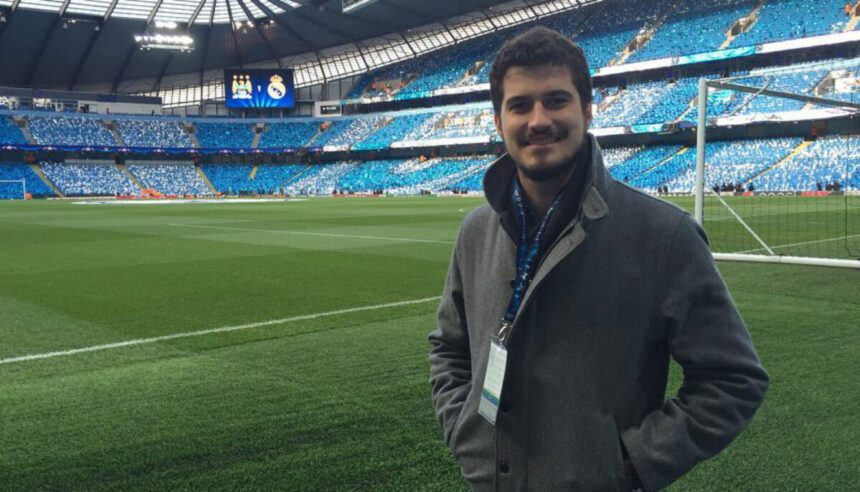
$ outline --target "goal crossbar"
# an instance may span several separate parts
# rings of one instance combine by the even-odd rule
[[[805,102],[825,106],[847,108],[860,111],[860,103],[856,103],[800,94],[791,93],[764,88],[748,86],[726,82],[713,81],[705,79],[707,87],[750,93],[761,95],[777,97]]]

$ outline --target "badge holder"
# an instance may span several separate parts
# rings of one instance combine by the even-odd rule
[[[491,341],[487,368],[485,376],[478,409],[478,413],[494,426],[496,421],[506,369],[507,353],[506,349],[499,339],[494,337]]]

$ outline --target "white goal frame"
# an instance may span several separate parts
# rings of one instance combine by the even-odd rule
[[[704,184],[705,153],[707,118],[707,97],[709,88],[715,88],[795,100],[820,105],[853,110],[860,114],[860,104],[798,94],[789,93],[758,87],[752,87],[722,80],[712,80],[700,77],[698,87],[698,99],[697,146],[695,188],[695,221],[703,227],[704,209],[704,196],[707,191],[714,194],[729,211],[763,248],[769,254],[713,253],[715,260],[779,263],[849,268],[860,269],[860,260],[839,259],[778,255],[756,234],[754,230],[721,199],[718,194]]]

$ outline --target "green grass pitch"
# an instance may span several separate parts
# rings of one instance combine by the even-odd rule
[[[466,212],[483,201],[479,198],[428,198],[335,199],[248,204],[89,206],[63,202],[0,202],[0,362],[0,490],[461,490],[465,488],[437,428],[430,402],[426,335],[434,327],[435,299],[440,293],[456,230]],[[740,263],[719,263],[773,381],[765,403],[745,433],[718,457],[702,464],[674,485],[674,490],[849,490],[857,487],[860,438],[857,410],[860,399],[860,273],[855,270]],[[239,325],[244,329],[25,361],[19,357]],[[709,225],[715,249],[755,249],[731,226]],[[816,242],[808,226],[800,226],[784,243]],[[759,207],[753,217],[762,229],[777,216]],[[815,216],[838,234],[837,213]],[[798,214],[808,214],[807,201],[786,204]],[[385,307],[379,305],[411,300],[419,302]],[[680,376],[674,368],[672,392]],[[677,200],[689,209],[692,199]]]

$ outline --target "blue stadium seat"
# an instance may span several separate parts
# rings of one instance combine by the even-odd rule
[[[172,148],[189,148],[194,147],[187,133],[176,120],[168,120],[125,118],[123,119],[116,119],[117,131],[124,144],[131,147]]]
[[[88,196],[99,195],[138,196],[142,194],[142,190],[137,186],[112,163],[101,161],[85,162],[72,163],[42,162],[40,166],[45,176],[67,196]]]
[[[0,163],[0,181],[18,181],[23,179],[26,188],[26,192],[34,196],[54,196],[54,192],[44,183],[28,165],[19,163]],[[24,188],[17,183],[0,183],[0,199],[19,199],[23,198]]]

